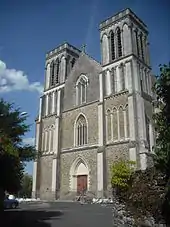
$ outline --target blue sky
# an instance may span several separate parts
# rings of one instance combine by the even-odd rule
[[[159,73],[158,66],[161,63],[168,63],[170,59],[170,31],[169,27],[170,19],[169,9],[170,5],[167,0],[113,0],[88,0],[84,1],[80,0],[67,0],[63,1],[55,0],[33,0],[1,0],[0,3],[0,90],[0,96],[10,102],[15,102],[16,106],[20,106],[22,111],[26,111],[29,115],[28,122],[31,126],[31,131],[25,137],[26,142],[32,142],[34,137],[35,129],[34,121],[38,111],[39,96],[44,80],[45,53],[54,48],[58,45],[65,41],[80,48],[82,44],[87,43],[86,51],[95,58],[100,61],[100,54],[99,33],[98,28],[101,21],[123,9],[129,7],[148,25],[149,32],[150,50],[152,67],[155,74]],[[29,163],[26,169],[29,173],[32,173],[32,163]]]

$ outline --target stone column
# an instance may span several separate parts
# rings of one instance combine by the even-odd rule
[[[122,56],[125,56],[125,50],[123,36],[123,29],[121,29],[121,40],[122,52]]]
[[[48,151],[48,145],[47,147],[48,141],[47,143],[48,139],[48,130],[45,130],[44,134],[45,146],[44,152],[47,153]]]
[[[37,160],[38,159],[34,160],[33,167],[33,177],[32,192],[32,198],[36,198],[36,194],[37,188],[36,190],[37,182],[37,167],[38,165]]]
[[[147,167],[147,155],[148,151],[145,146],[146,142],[146,124],[145,117],[144,102],[143,98],[138,94],[136,94],[136,99],[137,117],[137,128],[139,144],[140,163],[140,166],[142,170],[145,170]]]
[[[57,101],[57,116],[60,116],[60,114],[61,108],[60,110],[61,106],[61,102],[60,104],[61,100],[61,90],[62,89],[58,90]]]
[[[143,49],[144,61],[146,64],[146,36],[142,36],[143,38],[142,39],[143,45]]]
[[[143,91],[146,92],[146,80],[145,75],[146,71],[145,73],[146,69],[144,68],[142,68],[142,77],[143,87]]]
[[[126,112],[126,108],[123,112],[124,122],[124,129],[125,135],[125,139],[127,139],[127,125]]]
[[[140,72],[139,65],[135,59],[133,59],[133,65],[132,63],[133,71],[133,83],[134,89],[132,89],[136,92],[141,92],[140,79]]]
[[[147,71],[147,78],[148,82],[147,80],[148,88],[148,94],[151,95],[151,81],[150,76],[151,78],[150,73],[151,72]]]
[[[129,159],[136,162],[137,159],[136,154],[137,150],[136,149],[136,142],[135,144],[136,138],[136,115],[135,98],[135,88],[134,75],[136,78],[136,72],[134,73],[133,65],[131,61],[130,61],[125,64],[127,64],[127,68],[128,86],[129,91],[128,100],[128,120],[130,125],[129,136],[130,141],[129,154]]]
[[[134,98],[133,94],[132,94],[128,96],[128,105],[129,119],[128,119],[130,124],[129,137],[130,141],[129,154],[129,158],[131,161],[135,161],[136,163],[137,159],[136,154],[137,153],[136,144],[136,116],[135,111],[136,113]]]
[[[137,49],[137,45],[136,34],[136,30],[134,27],[132,30],[133,43],[132,46],[134,54],[137,56],[138,56]]]
[[[56,101],[55,103],[56,99],[55,101],[56,93],[56,92],[55,90],[52,94],[52,114],[56,113],[55,112],[55,107]]]
[[[134,44],[133,46],[134,40],[133,29],[132,25],[129,26],[130,40],[130,48],[129,46],[130,53],[134,53]]]
[[[42,115],[42,97],[40,97],[39,108],[39,121],[41,121]]]
[[[48,106],[49,108],[48,102],[49,94],[46,94],[45,98],[46,96],[46,106],[45,104],[46,110],[46,117],[48,114]]]
[[[64,56],[61,61],[62,71],[61,70],[62,76],[61,74],[62,82],[65,82],[66,78],[66,67],[67,67],[66,63],[66,59]]]
[[[56,191],[57,187],[56,188],[57,184],[57,155],[55,155],[53,156],[52,171],[52,195],[53,199],[56,199],[57,195]]]
[[[126,75],[127,87],[126,87],[129,91],[130,95],[133,91],[133,87],[134,87],[132,79],[133,78],[132,75],[132,62],[131,61],[127,61],[125,62],[126,66]]]
[[[61,105],[60,100],[61,102],[61,90],[58,90],[57,103],[57,115],[55,121],[55,127],[53,145],[54,156],[53,156],[52,173],[52,198],[55,199],[58,197],[57,192],[59,189],[57,185],[59,185],[59,171],[58,173],[59,167],[58,169],[59,161],[59,141],[60,137],[59,132],[59,125],[60,121],[58,120],[60,119]]]
[[[118,133],[118,142],[120,139],[120,125],[119,114],[119,110],[117,110],[117,123],[118,131],[117,129]]]
[[[153,154],[153,149],[152,148],[154,145],[154,135],[153,126],[151,122],[150,121],[149,127],[149,131],[150,145],[150,149]]]
[[[149,42],[146,41],[146,51],[147,59],[146,57],[147,61],[147,65],[150,66],[150,59],[149,46]]]
[[[45,75],[46,73],[45,78],[45,89],[48,89],[50,85],[50,63],[48,63],[45,69]]]
[[[106,84],[105,82],[106,86],[105,90],[106,88],[106,95],[110,95],[112,90],[111,85],[111,77],[110,72],[108,69],[106,72],[105,78]]]
[[[49,143],[48,146],[49,144],[48,148],[48,152],[51,153],[51,142],[52,134],[52,130],[49,130],[48,134],[49,132],[48,140],[49,138]]]
[[[97,155],[97,183],[98,181],[97,188],[97,196],[99,197],[103,197],[104,184],[103,179],[104,181],[104,174],[103,165],[104,159],[103,155],[104,149],[104,118],[103,101],[103,81],[103,76],[101,72],[99,75],[99,85],[100,95],[99,99],[100,101],[98,105],[98,143],[99,147]]]
[[[99,198],[103,197],[104,184],[104,180],[103,176],[104,172],[103,167],[103,151],[101,148],[101,152],[99,148],[97,155],[97,195]]]
[[[36,198],[37,186],[37,179],[38,175],[37,177],[38,165],[38,161],[37,158],[34,162],[33,169],[33,178],[32,193],[32,198]],[[39,143],[40,139],[39,141],[40,133],[40,122],[37,122],[36,125],[36,134],[35,147],[38,152],[39,147]]]

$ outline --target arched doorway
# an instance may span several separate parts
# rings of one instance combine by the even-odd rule
[[[77,158],[73,163],[70,170],[70,191],[73,191],[79,194],[83,192],[85,192],[89,190],[89,183],[90,179],[89,174],[89,169],[86,162],[81,158]]]

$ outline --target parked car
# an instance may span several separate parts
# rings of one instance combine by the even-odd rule
[[[15,198],[13,199],[9,199],[9,197],[5,197],[4,202],[4,209],[14,209],[19,207],[19,203]]]

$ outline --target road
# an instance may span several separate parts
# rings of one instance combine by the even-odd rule
[[[20,209],[14,210],[5,211],[5,220],[3,224],[1,222],[0,225],[2,227],[22,226],[25,227],[96,227],[112,227],[112,205],[107,205],[103,206],[99,204],[86,204],[82,205],[78,203],[58,202],[53,203],[42,203],[26,204],[22,204]]]

